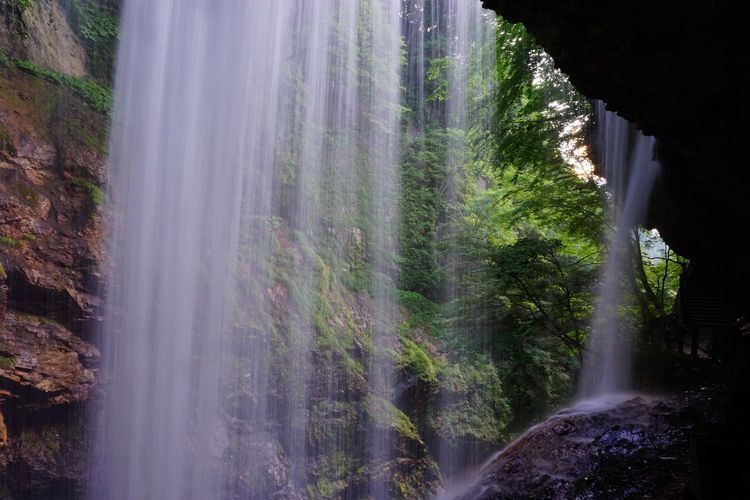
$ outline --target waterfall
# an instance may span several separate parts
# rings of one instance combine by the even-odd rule
[[[341,324],[314,298],[333,289],[331,274],[341,275],[315,255],[316,244],[332,249],[331,263],[343,260],[342,240],[365,243],[369,258],[372,305],[371,345],[364,347],[370,414],[354,420],[390,418],[393,379],[391,349],[395,327],[393,295],[399,129],[400,0],[194,1],[189,2],[125,0],[116,79],[116,104],[111,135],[110,186],[116,221],[110,238],[111,270],[106,302],[102,377],[105,393],[96,421],[89,494],[92,499],[180,499],[293,497],[305,488],[311,454],[360,446],[368,464],[394,457],[392,438],[373,424],[362,433],[341,428],[311,450],[312,412],[337,412],[336,405],[346,400],[354,381],[313,372],[313,342],[325,341],[325,330]],[[368,488],[375,498],[386,497],[385,481],[376,475]],[[263,466],[276,471],[273,485],[260,473]]]
[[[488,127],[476,109],[481,106],[488,106],[486,88],[473,85],[479,75],[484,85],[491,85],[494,74],[486,68],[495,68],[495,30],[493,16],[488,16],[479,3],[456,0],[449,0],[445,4],[447,18],[446,35],[449,42],[448,57],[452,60],[447,83],[447,111],[446,124],[449,131],[448,158],[444,191],[449,208],[445,232],[442,236],[452,242],[445,255],[446,275],[444,295],[452,310],[448,312],[449,316],[470,317],[459,309],[467,306],[466,301],[461,299],[460,281],[476,267],[484,269],[479,261],[469,261],[467,257],[458,253],[456,247],[460,240],[456,227],[460,225],[462,214],[454,208],[464,204],[468,189],[465,184],[477,182],[467,165],[476,160],[471,139],[473,130]],[[446,484],[450,484],[464,473],[469,468],[477,465],[486,459],[487,450],[473,442],[452,443],[442,440],[438,444],[436,458]],[[466,340],[490,335],[485,325],[464,325],[448,322],[448,335]],[[444,412],[451,403],[449,396],[443,395],[438,403],[438,412]],[[472,305],[468,307],[481,307],[481,305]]]
[[[404,85],[407,89],[406,105],[413,111],[406,120],[407,139],[410,143],[412,155],[407,161],[413,161],[420,170],[430,170],[429,160],[424,157],[440,151],[432,142],[439,136],[444,149],[444,161],[435,170],[435,190],[441,198],[443,206],[437,208],[430,249],[432,254],[426,261],[439,268],[442,278],[434,291],[445,305],[444,312],[445,317],[456,315],[461,296],[460,281],[475,262],[469,262],[457,250],[462,214],[459,207],[466,202],[467,186],[475,181],[470,167],[476,156],[471,139],[474,129],[490,127],[486,116],[481,110],[490,109],[495,67],[495,16],[482,9],[480,2],[461,0],[418,0],[407,2],[404,17],[407,59],[403,74]],[[477,448],[476,443],[451,441],[438,437],[428,443],[440,469],[444,482],[450,482],[468,468],[481,462],[488,451]],[[445,326],[445,337],[464,342],[488,333],[475,325],[469,326],[452,322]],[[434,419],[445,419],[451,405],[455,403],[449,395],[439,393],[428,410]]]
[[[584,398],[626,390],[630,387],[631,377],[632,328],[621,310],[624,305],[628,286],[626,274],[633,262],[635,241],[632,233],[643,220],[652,188],[659,171],[659,165],[655,158],[655,138],[644,135],[626,120],[606,110],[603,102],[595,102],[596,133],[595,144],[607,183],[607,190],[612,208],[609,217],[610,234],[605,262],[601,270],[591,334],[581,376],[580,393]]]

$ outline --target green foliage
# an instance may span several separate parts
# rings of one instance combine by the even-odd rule
[[[441,266],[439,248],[439,233],[441,221],[445,220],[451,207],[448,199],[442,194],[447,186],[454,180],[446,166],[449,162],[449,146],[457,137],[458,131],[431,127],[409,143],[403,157],[401,178],[402,186],[402,193],[400,201],[401,221],[399,263],[401,272],[400,277],[400,288],[416,291],[432,299],[438,299],[445,279],[445,269]]]
[[[636,281],[635,286],[635,292],[641,297],[642,329],[646,330],[658,323],[666,323],[670,321],[679,288],[681,275],[688,265],[688,260],[675,253],[661,238],[657,231],[639,231],[634,233]]]
[[[368,401],[370,416],[378,427],[382,429],[389,429],[394,430],[401,438],[418,442],[422,442],[421,438],[416,427],[409,417],[386,399],[375,396],[371,396]]]
[[[441,57],[429,61],[429,65],[425,75],[428,82],[432,82],[434,86],[428,98],[430,100],[443,102],[448,100],[448,74],[453,63],[451,59],[447,57]]]
[[[9,57],[2,51],[0,51],[0,65],[18,68],[18,69],[43,80],[47,81],[68,89],[75,93],[85,101],[91,107],[104,114],[108,114],[111,110],[113,102],[112,94],[110,90],[96,83],[86,79],[61,73],[40,67],[29,61],[17,60]]]
[[[521,26],[497,20],[495,74],[485,73],[485,56],[479,46],[467,61],[471,116],[466,130],[452,129],[449,82],[456,67],[450,56],[451,43],[443,34],[445,19],[439,18],[424,21],[435,28],[424,39],[432,57],[424,62],[426,82],[408,80],[413,87],[405,89],[405,102],[413,111],[405,116],[401,206],[402,220],[399,263],[401,267],[400,289],[420,295],[400,297],[409,312],[406,330],[422,322],[439,326],[431,330],[460,367],[483,351],[492,355],[484,361],[506,384],[488,397],[507,410],[501,429],[512,420],[515,425],[541,415],[570,394],[588,330],[593,298],[592,290],[603,254],[604,198],[595,178],[578,175],[572,167],[579,164],[583,143],[583,126],[589,112],[588,102],[575,90]],[[460,391],[451,410],[441,417],[442,433],[452,428],[466,430],[480,420],[471,416],[472,403],[485,408],[492,403],[473,401]],[[427,355],[404,343],[411,371],[433,381]],[[450,368],[439,370],[442,391],[455,382]],[[424,296],[438,303],[434,308],[413,299]],[[488,367],[474,370],[489,377]],[[486,429],[480,433],[500,439]]]
[[[411,291],[399,290],[398,293],[399,303],[408,311],[406,329],[422,328],[434,336],[439,334],[442,327],[442,323],[440,315],[441,311],[440,305],[430,300],[419,293]]]
[[[587,325],[591,310],[593,286],[597,271],[596,262],[591,262],[584,256],[566,253],[561,241],[544,239],[535,234],[518,239],[514,244],[499,247],[490,255],[496,283],[502,294],[497,298],[509,305],[508,315],[513,317],[513,323],[527,329],[534,328],[555,338],[577,356],[582,357]]]
[[[88,193],[89,197],[95,205],[99,206],[104,204],[106,198],[104,193],[102,189],[90,180],[80,177],[73,177],[70,181],[72,185],[83,188]]]
[[[119,2],[107,0],[69,0],[69,14],[71,18],[73,27],[81,38],[86,48],[88,69],[95,78],[105,84],[111,84],[114,67],[114,59],[119,33]]]
[[[11,370],[15,369],[15,364],[16,360],[14,356],[12,356],[0,355],[0,369]]]
[[[439,390],[443,399],[435,414],[431,418],[431,425],[440,436],[450,443],[456,444],[461,441],[470,440],[488,443],[502,443],[508,436],[506,428],[510,418],[510,409],[503,395],[503,389],[496,366],[487,356],[477,355],[471,358],[466,358],[448,365],[441,371],[439,379]]]
[[[531,329],[516,328],[503,335],[504,347],[503,361],[500,365],[500,369],[503,374],[504,390],[512,410],[513,419],[509,427],[514,431],[522,431],[532,422],[537,421],[545,416],[572,397],[574,390],[574,375],[579,367],[576,358],[572,356],[570,350],[563,347],[551,338]]]
[[[33,4],[35,0],[11,0],[11,4],[15,4],[19,10],[20,12],[24,12],[30,8]]]
[[[1,262],[0,264],[0,280],[4,280],[7,279],[7,272]]]
[[[17,247],[21,245],[21,241],[13,239],[13,238],[6,236],[0,236],[0,244],[11,247]]]
[[[440,369],[439,365],[422,346],[407,338],[402,337],[401,341],[403,348],[401,358],[398,363],[400,367],[417,376],[418,380],[424,384],[433,385],[437,383]]]

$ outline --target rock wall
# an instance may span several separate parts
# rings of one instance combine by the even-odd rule
[[[108,118],[95,110],[66,88],[20,71],[16,67],[0,64],[0,415],[0,498],[29,497],[74,496],[85,471],[84,434],[79,430],[84,418],[83,405],[95,390],[99,351],[89,341],[96,327],[104,235],[102,185],[105,174],[105,147]]]
[[[13,56],[56,71],[77,76],[86,76],[86,52],[83,45],[69,23],[65,5],[60,0],[37,0],[24,2],[17,0],[0,0],[0,13],[2,17],[0,24],[0,49]]]

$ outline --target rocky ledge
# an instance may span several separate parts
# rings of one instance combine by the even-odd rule
[[[642,396],[615,397],[582,403],[572,408],[561,411],[530,429],[494,457],[473,484],[456,497],[465,500],[473,499],[568,498],[585,499],[606,498],[734,498],[738,474],[732,479],[733,472],[741,466],[742,460],[733,457],[729,449],[742,443],[742,434],[728,434],[725,420],[727,413],[720,410],[722,397],[713,389],[703,388],[680,396],[662,399]],[[723,433],[718,434],[713,430],[721,428]]]
[[[0,328],[0,429],[0,498],[60,498],[79,488],[85,469],[83,434],[79,428],[86,421],[79,405],[88,398],[95,384],[95,372],[99,359],[99,351],[58,324],[46,319],[15,313],[7,313]]]
[[[11,313],[6,315],[4,324],[0,325],[0,398],[6,399],[11,406],[16,400],[22,402],[23,406],[43,409],[57,405],[81,402],[87,399],[95,381],[95,370],[98,364],[99,352],[97,348],[85,342],[54,322],[41,318],[25,315]]]

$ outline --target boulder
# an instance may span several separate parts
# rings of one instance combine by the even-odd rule
[[[691,479],[689,434],[698,422],[698,415],[689,409],[689,404],[682,398],[661,399],[643,396],[627,397],[617,396],[582,403],[559,412],[533,427],[496,455],[481,473],[479,479],[458,497],[462,499],[543,498],[684,498]]]

